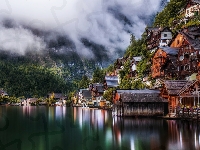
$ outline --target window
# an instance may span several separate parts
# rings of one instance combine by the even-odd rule
[[[179,44],[179,40],[177,40],[177,46]]]
[[[191,68],[190,67],[189,65],[185,65],[184,70],[187,71]]]
[[[164,34],[164,37],[167,37],[167,34]]]
[[[183,71],[184,67],[185,66],[181,66],[180,70]]]

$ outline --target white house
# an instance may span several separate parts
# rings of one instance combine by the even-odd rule
[[[38,99],[39,98],[29,98],[27,99],[22,102],[23,106],[29,106],[36,105],[36,103]]]
[[[171,40],[172,38],[172,34],[171,30],[167,27],[166,27],[161,31],[160,35],[161,34],[159,45],[160,47],[167,46]]]
[[[185,18],[189,18],[195,16],[195,15],[199,15],[200,11],[200,0],[190,0],[187,5],[185,9]]]

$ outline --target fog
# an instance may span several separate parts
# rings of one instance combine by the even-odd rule
[[[110,1],[102,0],[70,0],[20,0],[16,1],[6,0],[2,0],[0,7],[0,49],[17,53],[23,55],[28,51],[38,52],[49,48],[49,38],[56,40],[58,35],[62,35],[76,46],[70,49],[84,57],[95,58],[96,53],[97,54],[102,52],[97,48],[98,52],[94,53],[95,48],[91,46],[89,47],[83,44],[83,39],[90,43],[90,42],[97,45],[101,45],[104,47],[103,54],[112,57],[118,57],[118,53],[119,51],[123,52],[128,47],[130,40],[130,34],[134,34],[136,38],[139,38],[144,31],[146,26],[152,21],[151,17],[161,10],[161,0],[108,0]],[[35,34],[32,29],[36,29],[41,32],[48,33],[50,34]],[[67,49],[69,45],[64,45],[61,49]]]

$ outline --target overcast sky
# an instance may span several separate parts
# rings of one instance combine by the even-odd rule
[[[0,49],[13,51],[23,55],[26,50],[39,51],[46,48],[47,44],[44,39],[46,37],[35,36],[29,29],[24,27],[31,27],[46,31],[55,31],[60,34],[68,36],[76,45],[76,50],[79,54],[90,57],[93,56],[90,49],[84,46],[80,41],[81,38],[85,38],[92,42],[100,45],[104,45],[107,50],[107,55],[114,55],[117,49],[125,50],[130,41],[130,33],[133,33],[138,39],[144,31],[148,17],[160,11],[160,0],[94,0],[24,0],[1,0],[0,11]],[[9,28],[4,25],[4,21],[9,18],[14,21],[16,24]]]

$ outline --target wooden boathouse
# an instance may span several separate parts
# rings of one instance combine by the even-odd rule
[[[198,80],[165,80],[164,82],[164,86],[161,91],[161,96],[168,99],[169,105],[169,113],[172,114],[176,114],[177,112],[177,108],[185,107],[189,108],[198,107],[199,105],[199,84]]]
[[[160,92],[159,90],[155,90],[146,89],[142,90],[118,90],[117,89],[116,94],[119,95],[119,101],[116,102],[116,115],[121,116],[162,116],[168,114],[168,101],[160,96]]]

